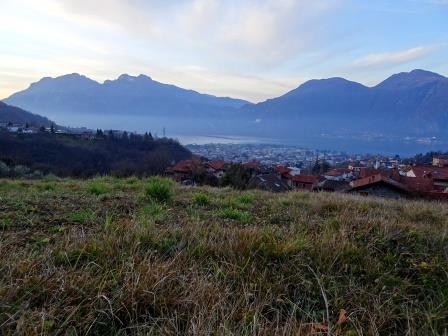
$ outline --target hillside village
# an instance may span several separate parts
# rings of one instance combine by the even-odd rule
[[[241,164],[229,163],[222,160],[208,160],[197,157],[179,162],[167,169],[166,175],[185,185],[204,184],[219,185],[233,184],[225,181],[227,176],[234,174],[238,166],[242,179],[246,178],[245,184],[238,186],[242,188],[267,190],[274,192],[285,192],[295,190],[320,191],[347,193],[354,193],[366,196],[375,196],[389,198],[423,198],[448,200],[448,155],[433,156],[432,165],[413,165],[403,164],[396,160],[379,161],[375,160],[367,160],[348,162],[345,167],[330,168],[324,172],[318,170],[324,168],[324,163],[316,163],[318,169],[312,174],[304,169],[284,165],[266,166],[257,161],[251,161]]]
[[[433,156],[432,165],[410,164],[405,164],[397,158],[381,158],[377,157],[365,158],[348,157],[346,162],[333,161],[317,158],[314,166],[305,168],[296,166],[273,164],[265,161],[253,160],[242,163],[237,163],[221,160],[209,160],[200,156],[194,155],[191,159],[179,161],[164,171],[166,175],[185,185],[206,184],[214,186],[231,185],[241,189],[260,189],[275,192],[285,192],[295,190],[320,191],[347,193],[354,193],[366,196],[376,196],[388,198],[424,198],[444,200],[448,200],[448,155]],[[43,132],[74,135],[86,140],[90,140],[98,136],[94,132],[86,129],[62,129],[55,126],[47,127],[37,127],[25,124],[1,123],[0,129],[7,132],[29,134]],[[111,130],[114,136],[122,137],[124,132]],[[236,176],[240,179],[236,184],[228,180]],[[338,153],[337,159],[342,160]]]

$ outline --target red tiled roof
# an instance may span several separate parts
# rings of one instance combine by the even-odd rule
[[[259,169],[260,163],[257,161],[249,161],[251,162],[247,162],[243,164],[244,166],[245,167],[249,169]]]
[[[362,178],[352,181],[350,184],[352,188],[356,188],[367,185],[379,182],[383,179],[383,176],[380,174],[377,174]]]
[[[341,175],[350,173],[351,171],[347,169],[332,169],[324,174],[324,175],[329,176],[341,176]]]
[[[177,162],[172,168],[173,171],[179,173],[187,173],[191,172],[195,164],[194,164],[193,160],[184,160]]]
[[[426,178],[441,179],[448,179],[448,167],[423,166],[415,166],[411,169],[417,178],[428,177]]]
[[[295,175],[293,176],[288,174],[287,178],[288,177],[291,180],[295,182],[302,183],[312,183],[310,184],[316,183],[319,179],[320,178],[316,176],[302,175]]]
[[[207,166],[212,169],[215,170],[224,170],[225,164],[226,163],[222,160],[213,160],[215,161],[211,161],[207,162]]]
[[[285,166],[280,165],[276,167],[277,174],[278,173],[282,175],[287,174],[291,171],[291,170]]]
[[[378,173],[378,170],[377,170],[373,168],[365,167],[360,167],[358,175],[360,179],[365,178],[374,175]]]
[[[432,190],[433,188],[433,183],[431,179],[418,177],[400,177],[400,182],[407,186],[409,189],[415,192],[427,192]]]
[[[402,183],[399,182],[388,177],[384,176],[380,173],[365,178],[356,180],[351,182],[350,184],[353,189],[354,189],[377,183],[382,182],[386,183],[402,190],[409,192],[410,190],[407,186]]]

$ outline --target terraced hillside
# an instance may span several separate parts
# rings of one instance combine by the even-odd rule
[[[0,335],[54,335],[170,334],[219,335],[442,335],[448,331],[448,208],[446,204],[417,201],[390,201],[336,194],[295,192],[281,195],[255,191],[240,192],[227,189],[181,187],[163,179],[140,180],[136,178],[116,179],[106,177],[89,180],[47,178],[43,180],[0,180]]]

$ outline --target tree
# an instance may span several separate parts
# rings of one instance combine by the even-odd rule
[[[328,162],[324,161],[320,162],[319,160],[316,160],[311,172],[314,175],[319,175],[323,174],[329,170],[330,169],[330,165]]]
[[[52,123],[50,127],[50,131],[51,133],[55,133],[55,127],[53,123]]]
[[[241,164],[237,163],[238,164],[232,164],[229,168],[225,173],[223,177],[223,181],[222,181],[224,186],[231,186],[237,189],[245,189],[248,183],[251,176],[250,172]]]
[[[153,140],[152,134],[147,132],[146,131],[143,138],[145,142],[148,142]]]

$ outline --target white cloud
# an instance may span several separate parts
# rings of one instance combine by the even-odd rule
[[[162,44],[167,47],[194,46],[202,48],[203,54],[210,54],[215,58],[219,56],[254,62],[263,66],[283,60],[313,44],[317,37],[315,26],[318,18],[328,12],[339,0],[330,0],[314,2],[303,0],[257,0],[245,1],[229,0],[225,1],[213,0],[200,0],[178,1],[168,4],[158,0],[149,1],[135,0],[102,0],[92,1],[58,0],[57,4],[73,15],[80,16],[119,27],[130,34],[132,38],[142,38],[153,43]]]
[[[354,61],[353,64],[355,67],[364,68],[370,68],[390,66],[399,65],[403,64],[423,58],[434,50],[434,46],[419,46],[401,51],[382,53],[370,54]]]

